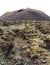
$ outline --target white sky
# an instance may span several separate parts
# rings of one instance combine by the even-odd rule
[[[6,12],[8,11],[12,11],[17,10],[24,8],[30,8],[37,9],[43,11],[50,16],[50,0],[0,0],[0,15],[1,15]]]

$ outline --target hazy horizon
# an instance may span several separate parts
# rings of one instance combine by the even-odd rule
[[[0,0],[0,16],[4,14],[6,12],[16,11],[17,10],[21,9],[25,8],[23,9],[30,8],[40,10],[47,14],[49,17],[50,15],[50,7],[49,9],[50,4],[50,0],[28,0],[30,1],[26,0]]]

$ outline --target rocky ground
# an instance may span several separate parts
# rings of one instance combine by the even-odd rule
[[[10,21],[4,22],[6,21],[0,21],[0,65],[50,65],[50,21],[33,21],[29,20],[31,21]]]

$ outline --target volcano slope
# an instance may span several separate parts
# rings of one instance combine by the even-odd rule
[[[50,65],[50,21],[35,21],[29,20],[25,21],[27,20],[23,21],[25,20],[21,20],[19,21],[0,21],[0,65]]]
[[[17,11],[9,12],[7,12],[0,17],[0,20],[6,21],[9,20],[33,20],[40,21],[38,20],[43,21],[41,20],[45,21],[48,20],[46,21],[50,21],[50,17],[43,12],[38,10],[28,8],[26,9],[21,9]]]

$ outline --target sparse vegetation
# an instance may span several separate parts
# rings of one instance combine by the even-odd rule
[[[24,20],[19,20],[21,21],[0,21],[0,65],[50,65],[50,21],[40,21],[26,20],[28,21]]]

